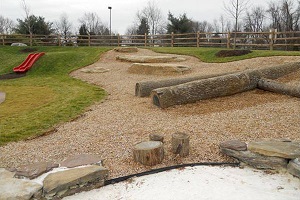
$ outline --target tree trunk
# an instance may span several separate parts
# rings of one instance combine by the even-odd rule
[[[300,86],[296,87],[297,86],[292,86],[282,83],[280,83],[276,81],[268,79],[260,79],[258,83],[258,88],[264,90],[281,94],[292,96],[300,98]]]
[[[154,89],[151,93],[152,103],[157,106],[162,108],[166,108],[175,105],[182,104],[193,103],[197,101],[207,99],[226,96],[250,90],[256,88],[258,83],[259,79],[264,78],[275,79],[288,74],[299,69],[300,67],[300,63],[290,63],[282,65],[254,70],[246,70],[242,72],[231,74],[210,78],[189,82],[173,86]]]
[[[163,143],[158,141],[146,141],[148,142],[143,142],[136,144],[133,150],[133,156],[135,161],[141,163],[141,164],[151,166],[161,163],[164,157],[164,152]]]
[[[229,74],[231,73],[229,72],[225,73],[222,73],[205,75],[201,75],[192,77],[180,78],[167,79],[156,81],[147,81],[136,83],[135,90],[135,96],[142,97],[150,96],[152,90],[159,88],[167,87],[181,84],[197,80],[205,79]]]
[[[185,157],[189,155],[189,135],[188,135],[184,133],[177,132],[172,135],[172,151],[174,154],[178,154],[182,157]]]

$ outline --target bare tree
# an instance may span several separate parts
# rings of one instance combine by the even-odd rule
[[[255,32],[260,32],[264,30],[265,18],[265,10],[262,8],[258,6],[259,7],[255,7],[251,9],[253,10],[247,12],[244,21],[244,28],[246,31]]]
[[[108,27],[104,25],[101,21],[99,16],[95,13],[85,13],[83,17],[79,19],[79,21],[81,24],[81,26],[85,26],[87,33],[91,35],[97,34],[98,35],[102,35],[106,34],[109,35],[109,31]]]
[[[6,18],[0,15],[0,34],[10,34],[12,32],[14,25],[13,21],[8,18]]]
[[[26,0],[21,0],[21,4],[23,9],[25,13],[25,18],[24,22],[26,22],[25,24],[27,29],[30,34],[33,34],[33,23],[31,23],[30,16],[31,16],[30,12],[30,8],[28,6],[26,2]]]
[[[227,13],[233,18],[234,18],[235,22],[234,33],[234,50],[236,47],[236,39],[238,28],[238,24],[239,20],[244,12],[245,12],[248,7],[249,1],[250,0],[230,0],[227,5],[224,2],[224,8]]]
[[[65,40],[72,34],[71,31],[72,27],[72,23],[69,20],[67,14],[64,13],[60,16],[60,20],[59,21],[55,23],[56,28],[56,32],[62,36]]]
[[[156,1],[148,1],[147,6],[141,11],[137,13],[137,16],[140,22],[143,18],[147,18],[147,22],[150,27],[150,33],[153,35],[157,34],[158,31],[161,30],[163,23],[162,15],[162,11],[160,10],[155,2]]]

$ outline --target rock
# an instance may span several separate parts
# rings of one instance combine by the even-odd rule
[[[185,58],[173,55],[171,56],[165,55],[159,56],[117,56],[117,58],[115,59],[126,62],[141,63],[160,63],[175,62],[179,62],[187,60]]]
[[[85,191],[97,188],[103,186],[105,181],[108,176],[108,170],[101,166],[95,165],[81,168],[77,168],[50,174],[45,178],[43,182],[44,188],[44,194],[46,198],[61,198],[78,192]]]
[[[243,162],[255,168],[260,169],[274,169],[272,170],[286,168],[287,164],[287,160],[282,158],[272,157],[268,157],[253,153],[249,151],[237,151],[230,149],[224,148],[220,148],[221,152],[227,155],[235,158],[242,162]]]
[[[3,168],[0,168],[0,180],[8,178],[13,178],[15,174],[14,172],[11,172]]]
[[[6,95],[6,93],[2,92],[0,92],[0,104],[5,101]]]
[[[300,158],[296,158],[296,159],[290,161],[287,167],[288,172],[291,174],[300,178]]]
[[[58,164],[54,164],[49,162],[39,162],[41,163],[36,163],[28,165],[21,166],[21,167],[17,169],[15,176],[15,177],[19,178],[23,178],[25,177],[31,179],[33,179],[53,169],[59,166]]]
[[[12,43],[11,46],[28,46],[26,44],[22,43]]]
[[[11,200],[15,200],[15,199],[19,200],[40,199],[41,199],[42,191],[42,185],[39,184],[32,181],[27,180],[23,180],[12,178],[8,178],[4,179],[0,179],[0,199]]]
[[[163,142],[164,138],[164,137],[158,134],[153,134],[153,133],[149,135],[150,142],[151,141],[158,141]]]
[[[136,47],[116,47],[118,48],[114,48],[114,51],[118,52],[127,53],[138,52],[138,48]]]
[[[231,141],[227,141],[220,144],[220,148],[224,148],[233,150],[238,151],[246,151],[247,149],[247,144],[244,142],[237,140],[229,140]]]
[[[142,63],[141,63],[135,63],[130,67],[128,68],[128,72],[131,73],[137,74],[162,75],[173,75],[184,74],[192,70],[191,69],[191,68],[187,66],[176,64],[155,63],[146,64]]]
[[[71,157],[60,163],[61,168],[62,167],[66,167],[71,168],[79,166],[95,164],[103,162],[102,161],[101,157],[98,155],[82,154],[80,155],[76,155]]]
[[[300,142],[294,142],[274,141],[259,141],[257,142],[250,142],[248,145],[248,150],[267,156],[278,157],[289,159],[296,159],[294,158],[300,157]]]

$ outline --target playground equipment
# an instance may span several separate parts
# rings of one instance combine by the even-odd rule
[[[28,71],[39,58],[45,54],[46,53],[43,52],[39,53],[35,53],[29,54],[25,60],[18,66],[14,68],[13,69],[14,72],[19,73],[24,73]]]

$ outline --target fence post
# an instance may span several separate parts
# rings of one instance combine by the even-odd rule
[[[147,47],[147,33],[145,33],[144,37],[145,41],[144,46]]]
[[[276,29],[272,28],[270,34],[270,49],[271,51],[274,50],[274,42],[275,34],[275,30]]]
[[[2,35],[2,44],[4,47],[5,43],[5,35]]]
[[[91,38],[89,33],[88,38],[88,45],[90,48],[91,44]]]
[[[228,31],[227,38],[227,47],[229,50],[231,45],[230,41],[231,37],[231,33],[229,32]]]
[[[197,35],[197,47],[200,47],[200,32],[198,30]]]
[[[171,47],[174,47],[174,32],[172,32],[171,35]]]
[[[120,47],[120,34],[118,34],[118,47]]]
[[[58,46],[61,46],[61,39],[60,35],[57,35],[58,42]]]

